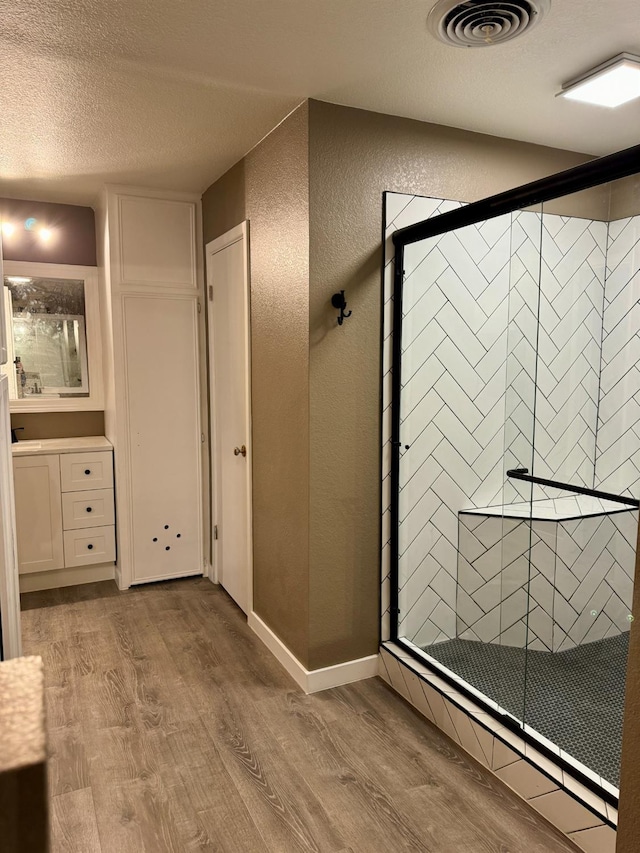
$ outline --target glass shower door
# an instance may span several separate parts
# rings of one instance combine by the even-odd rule
[[[494,372],[485,385],[485,394],[493,387],[493,417],[485,423],[494,434],[491,445],[495,452],[492,470],[483,472],[483,484],[476,494],[475,506],[464,509],[460,514],[457,611],[459,652],[455,664],[465,679],[492,700],[497,710],[522,727],[525,717],[531,561],[534,532],[532,518],[532,485],[507,477],[508,469],[532,468],[534,446],[541,228],[541,214],[536,211],[520,211],[500,219],[508,225],[502,258],[500,302],[492,315],[492,321],[500,324],[499,349],[495,348]],[[501,224],[500,220],[492,220],[493,229]]]
[[[518,454],[518,464],[530,463],[532,457],[537,289],[528,316],[517,298],[516,282],[522,277],[521,267],[511,262],[514,240],[531,268],[539,271],[539,250],[522,248],[527,234],[511,214],[411,244],[405,248],[402,331],[402,383],[400,402],[398,637],[426,655],[452,678],[521,721],[524,704],[528,558],[529,539],[525,535],[522,516],[515,521],[504,513],[506,453]],[[510,670],[503,665],[517,634],[521,654],[509,658]]]
[[[531,490],[531,536],[527,625],[525,698],[523,720],[530,731],[558,755],[593,780],[618,785],[628,637],[632,598],[637,520],[636,508],[615,499],[634,484],[635,472],[627,460],[639,451],[638,437],[632,428],[624,441],[613,425],[632,418],[635,405],[622,390],[634,369],[636,328],[624,319],[632,294],[618,301],[618,289],[627,286],[633,263],[619,264],[615,255],[629,250],[639,235],[627,232],[625,245],[615,248],[617,228],[610,221],[610,186],[595,193],[569,196],[545,206],[542,216],[532,461],[527,474],[538,482],[509,478],[517,486]],[[603,489],[607,475],[616,492]],[[628,483],[619,472],[626,467]]]
[[[396,232],[397,264],[393,365],[400,357],[401,371],[393,370],[392,478],[397,504],[390,509],[398,539],[391,542],[398,596],[392,599],[392,637],[496,716],[503,725],[522,734],[525,743],[552,757],[573,778],[615,803],[618,793],[629,628],[631,624],[640,484],[640,178],[634,176],[609,185],[598,184],[573,195],[552,197],[548,181],[526,196],[553,199],[538,206],[456,228],[457,224],[513,203],[499,196],[432,224],[420,221]],[[416,206],[435,216],[460,205],[435,199],[417,199]]]

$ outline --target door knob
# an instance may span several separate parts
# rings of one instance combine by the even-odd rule
[[[246,446],[242,444],[242,447],[235,447],[234,451],[234,455],[236,456],[241,455],[246,458],[247,453]]]

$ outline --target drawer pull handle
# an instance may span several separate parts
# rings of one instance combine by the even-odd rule
[[[88,506],[90,507],[86,507],[86,512],[88,512],[88,513],[92,512],[92,507]]]
[[[88,550],[92,550],[94,546],[92,545],[94,544],[88,544],[87,546]]]
[[[85,469],[84,473],[86,474],[84,475],[89,475],[91,474],[91,470],[89,469]]]

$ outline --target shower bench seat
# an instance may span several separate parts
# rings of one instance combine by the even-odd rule
[[[551,651],[561,651],[628,631],[630,626],[638,519],[637,509],[589,496],[571,496],[494,506],[463,509],[458,514],[458,569],[457,638]]]
[[[528,518],[534,520],[570,520],[616,513],[635,511],[631,507],[612,501],[603,500],[595,497],[579,495],[573,495],[552,499],[546,499],[486,507],[466,509],[460,512],[467,514],[476,514],[486,516],[498,516],[508,518]]]

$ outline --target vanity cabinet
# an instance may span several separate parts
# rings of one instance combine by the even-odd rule
[[[47,571],[64,567],[59,455],[39,455],[13,458],[18,561],[20,573]]]
[[[104,437],[67,439],[19,442],[14,448],[13,466],[14,470],[18,562],[20,575],[113,563],[116,554],[112,447]],[[61,579],[61,585],[68,583],[68,579]]]

